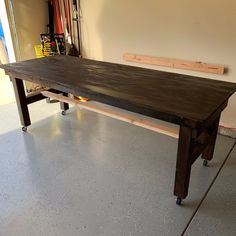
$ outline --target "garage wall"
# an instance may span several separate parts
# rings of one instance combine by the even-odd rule
[[[101,60],[122,63],[131,64],[122,60],[122,53],[128,52],[154,56],[160,56],[181,59],[192,60],[225,65],[228,69],[228,73],[222,76],[167,68],[163,67],[134,64],[133,65],[162,70],[192,75],[233,82],[236,82],[236,30],[235,26],[236,18],[236,0],[177,0],[173,1],[169,0],[87,0],[81,0],[82,16],[81,21],[83,40],[83,53],[85,57]],[[236,127],[236,95],[234,95],[227,109],[223,114],[221,120],[226,125],[232,127]]]
[[[40,33],[47,32],[48,16],[47,0],[5,0],[6,4],[8,17],[9,17],[13,41],[15,49],[16,56],[18,61],[21,60],[25,60],[35,58],[35,54],[34,45],[39,44],[40,42]],[[14,20],[12,19],[11,10],[11,6],[10,2],[12,2],[14,16]],[[16,31],[13,30],[15,26]],[[13,24],[15,20],[15,25]]]

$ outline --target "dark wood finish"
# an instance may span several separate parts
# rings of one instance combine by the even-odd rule
[[[217,119],[213,123],[211,128],[210,128],[212,132],[212,133],[209,144],[206,147],[202,153],[202,158],[206,160],[211,160],[213,157],[214,151],[216,140],[218,129],[220,118],[220,114]]]
[[[212,123],[210,123],[208,119],[207,122],[206,120],[204,130],[203,127],[202,127],[197,130],[198,136],[194,137],[195,139],[195,143],[191,159],[192,163],[198,158],[200,154],[203,154],[203,151],[206,152],[201,158],[210,160],[212,159],[215,143],[218,129],[220,117],[221,114],[216,113],[217,116],[214,116],[215,120],[210,119]],[[208,157],[207,159],[206,154],[208,153],[211,157],[212,158]],[[209,152],[210,150],[210,154]]]
[[[179,137],[176,166],[175,181],[174,194],[178,197],[182,199],[183,199],[187,196],[188,192],[189,183],[191,170],[191,157],[193,152],[194,146],[194,142],[192,129],[188,127],[184,126],[180,127]]]
[[[23,127],[26,127],[32,124],[31,123],[28,107],[29,104],[45,99],[47,98],[41,94],[42,93],[37,92],[26,95],[24,87],[23,80],[17,78],[11,77],[10,77],[13,84],[13,87],[16,99],[17,106],[20,119],[21,123]],[[60,103],[60,106],[63,111],[65,111],[69,109],[69,104],[65,103]],[[63,93],[63,95],[67,95],[66,94],[60,91],[53,89],[49,89],[49,91],[56,93]]]
[[[30,104],[41,100],[45,99],[45,95],[44,97],[40,92],[34,92],[36,93],[32,93],[28,95],[27,94],[26,101],[27,99],[27,104]]]
[[[69,109],[69,104],[68,103],[60,102],[60,106],[62,111],[65,111]],[[62,94],[65,96],[69,95],[68,94],[63,92]]]
[[[5,65],[0,65],[11,77],[20,79],[13,79],[13,83],[17,100],[20,117],[23,125],[27,127],[30,123],[27,105],[44,98],[42,95],[36,95],[27,98],[25,95],[22,80],[26,80],[47,86],[58,92],[62,92],[64,95],[69,93],[76,94],[104,103],[148,116],[179,124],[180,128],[177,158],[174,194],[178,197],[177,205],[187,196],[188,192],[191,169],[193,162],[202,154],[203,159],[211,160],[213,155],[220,115],[226,106],[229,98],[236,90],[236,84],[184,75],[176,74],[117,64],[64,56],[50,57]],[[68,110],[68,104],[62,104],[62,110]]]
[[[7,73],[23,79],[48,86],[57,89],[66,93],[78,94],[104,103],[122,108],[156,118],[179,124],[184,124],[191,127],[195,127],[203,122],[215,112],[218,107],[226,101],[234,92],[236,87],[234,83],[230,83],[172,73],[158,71],[135,67],[117,64],[64,56],[57,56],[31,60],[14,64],[4,65],[0,65],[0,67],[5,69]]]
[[[27,104],[30,104],[44,99],[48,99],[46,97],[42,95],[40,91],[36,92],[33,92],[29,94],[26,96]],[[53,89],[48,89],[48,91],[55,93],[61,93],[63,92]],[[69,109],[69,105],[67,105],[67,109]]]
[[[27,100],[24,88],[23,81],[20,79],[16,79],[18,78],[11,77],[11,82],[12,80],[15,96],[19,115],[22,126],[25,127],[29,126],[31,124],[28,107]]]
[[[215,112],[211,114],[211,116],[207,119],[198,127],[197,132],[198,130],[198,135],[202,133],[206,128],[207,127],[212,126],[212,125],[218,117],[220,117],[222,111],[227,107],[228,101],[228,99],[226,102],[221,105],[219,105],[219,106]]]
[[[215,120],[211,123],[205,121],[205,127],[198,130],[192,129],[189,127],[184,126],[180,126],[179,140],[178,147],[176,167],[174,194],[180,199],[184,199],[188,194],[189,183],[191,170],[192,165],[198,157],[202,154],[202,158],[206,160],[212,160],[213,156],[217,134],[220,117],[219,113]],[[198,134],[198,136],[195,135]]]

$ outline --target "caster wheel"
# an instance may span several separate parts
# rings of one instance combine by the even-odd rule
[[[203,161],[203,166],[206,167],[208,166],[208,161],[206,160]]]
[[[64,110],[60,113],[64,116],[66,115],[66,111]]]
[[[23,126],[22,129],[23,132],[27,132],[27,127],[25,126]]]
[[[180,206],[182,202],[182,199],[178,197],[176,201],[176,204]]]

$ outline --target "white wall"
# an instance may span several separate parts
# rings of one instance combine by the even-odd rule
[[[83,40],[83,53],[85,57],[101,60],[129,64],[122,60],[122,53],[128,52],[154,56],[160,56],[181,59],[192,60],[225,65],[228,69],[228,73],[222,76],[197,72],[173,69],[163,67],[134,64],[138,66],[157,69],[158,70],[168,71],[233,82],[236,82],[236,1],[234,0],[168,0],[81,0],[82,16],[81,20]],[[221,120],[226,126],[236,127],[236,94],[230,100],[228,108],[224,111]]]

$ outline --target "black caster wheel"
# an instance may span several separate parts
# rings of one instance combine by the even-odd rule
[[[208,161],[206,160],[203,161],[203,166],[206,167],[208,166]]]
[[[27,127],[25,126],[23,126],[22,129],[23,132],[27,132]]]
[[[64,116],[66,115],[66,111],[64,110],[60,113]]]
[[[178,197],[176,201],[176,204],[180,206],[182,203],[182,199]]]

